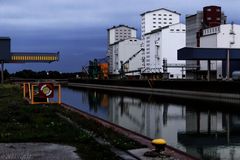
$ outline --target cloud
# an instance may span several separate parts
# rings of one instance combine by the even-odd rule
[[[159,0],[123,0],[119,1],[107,0],[64,0],[51,0],[47,1],[35,0],[25,0],[23,1],[15,0],[0,1],[0,24],[3,26],[18,26],[24,28],[70,28],[92,26],[107,26],[113,23],[118,23],[120,22],[131,23],[133,20],[135,25],[141,25],[135,23],[140,21],[140,13],[150,10],[163,7],[178,11],[184,16],[186,14],[192,14],[199,10],[206,5],[222,5],[224,10],[233,12],[237,12],[237,7],[232,7],[233,2],[235,6],[240,5],[240,1],[232,0],[232,5],[229,1],[219,0],[195,0],[194,3],[190,0],[182,0],[180,4],[178,0],[171,0],[167,1]],[[191,7],[186,7],[186,4],[190,4]]]
[[[106,29],[114,25],[125,24],[140,29],[140,14],[146,11],[161,8],[167,8],[182,13],[182,18],[183,23],[186,14],[194,14],[198,10],[207,5],[220,5],[227,16],[230,23],[233,19],[237,24],[240,20],[237,18],[240,1],[236,0],[171,0],[123,0],[119,1],[113,0],[0,0],[0,35],[5,36],[10,36],[12,39],[12,50],[17,51],[52,51],[50,52],[61,51],[63,58],[59,62],[49,65],[43,65],[44,68],[55,69],[67,71],[75,71],[81,69],[81,65],[87,63],[89,59],[104,57],[106,53],[107,34]],[[13,65],[9,65],[9,70],[14,71],[21,69],[25,66],[35,69],[40,68],[41,64],[24,64],[23,67],[16,67]]]

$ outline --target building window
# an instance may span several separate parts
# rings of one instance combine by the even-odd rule
[[[176,31],[181,31],[178,29],[176,29]]]
[[[165,13],[164,16],[167,16]]]
[[[153,14],[153,16],[156,16],[156,14]]]
[[[156,22],[153,22],[153,24],[156,24]]]
[[[170,29],[170,31],[174,31],[174,29]]]
[[[164,18],[164,20],[167,20],[167,18]]]
[[[167,22],[164,22],[164,24],[167,24]]]
[[[211,20],[212,18],[211,17],[207,17],[207,20]]]
[[[215,19],[219,21],[220,21],[220,20],[219,16],[218,18]]]
[[[172,16],[172,14],[169,14],[169,16]]]
[[[211,8],[208,8],[207,11],[210,12],[211,12]]]
[[[161,16],[161,14],[157,14],[160,16]]]
[[[156,26],[153,26],[153,28],[156,28]]]
[[[169,22],[169,24],[172,24],[172,22]]]
[[[169,18],[169,20],[172,20],[172,18]]]
[[[161,24],[161,22],[158,22],[158,24]]]
[[[161,18],[158,18],[158,20],[161,20]]]
[[[156,18],[153,18],[153,20],[156,20]]]
[[[187,31],[184,29],[182,29],[182,31]]]
[[[220,11],[219,7],[218,9],[216,9],[217,12],[221,12]]]

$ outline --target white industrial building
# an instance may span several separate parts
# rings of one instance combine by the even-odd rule
[[[185,24],[177,23],[179,24],[175,24],[168,26],[167,26],[154,30],[149,33],[145,34],[144,45],[145,51],[142,55],[142,65],[143,69],[141,70],[145,73],[163,73],[163,62],[164,58],[166,60],[169,67],[167,71],[168,72],[170,77],[168,78],[182,78],[185,74],[182,67],[176,68],[179,66],[184,66],[185,62],[186,61],[183,61],[177,60],[177,50],[181,48],[185,47],[186,32],[186,28]]]
[[[200,47],[203,48],[240,48],[240,25],[234,24],[222,24],[222,25],[215,27],[213,27],[203,30],[203,35],[200,39]],[[222,61],[211,61],[210,63],[211,67],[211,71],[216,71],[216,78],[218,79],[225,78],[223,77],[222,76]],[[207,71],[208,67],[208,65],[207,61],[200,61],[200,70],[203,71]]]
[[[135,28],[127,26],[128,25],[117,25],[119,26],[114,26],[108,29],[107,28],[108,38],[108,46],[107,57],[109,57],[109,73],[112,74],[113,72],[113,51],[112,44],[116,43],[116,42],[130,38],[136,38],[137,30]]]
[[[221,24],[225,24],[227,20],[227,18],[224,13],[219,6],[205,6],[202,11],[197,11],[197,13],[189,15],[186,16],[186,47],[200,47],[200,39],[202,31],[202,30],[210,27],[213,25],[212,23],[214,22],[214,26],[218,26]],[[196,69],[192,69],[198,66],[200,62],[197,60],[187,60],[186,63],[186,78],[190,79],[199,78],[198,76],[203,74],[199,73],[196,76]],[[218,13],[220,12],[221,12],[219,16]],[[211,13],[211,12],[215,12],[216,13]],[[220,21],[217,20],[220,18]]]
[[[121,61],[124,63],[128,61],[130,61],[124,65],[124,70],[127,72],[131,71],[138,70],[141,68],[141,59],[142,41],[138,39],[134,38],[130,38],[128,39],[116,42],[115,43],[110,45],[110,46],[112,49],[112,74],[120,74],[121,66]],[[131,76],[133,74],[132,72]]]
[[[132,37],[135,38],[136,38],[136,29],[132,27],[130,27],[126,25],[117,25],[119,26],[114,26],[108,29],[107,28],[108,34],[108,45],[110,45],[121,40],[124,40]]]
[[[175,24],[180,22],[180,13],[175,12],[177,11],[173,11],[163,8],[162,8],[154,10],[145,12],[141,14],[141,35],[143,40],[145,34],[150,32],[153,30],[170,25]]]

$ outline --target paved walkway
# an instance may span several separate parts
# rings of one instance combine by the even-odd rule
[[[76,149],[76,148],[71,146],[63,145],[48,143],[0,143],[0,160],[81,160],[79,156],[75,153]]]

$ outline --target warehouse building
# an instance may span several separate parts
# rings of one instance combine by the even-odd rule
[[[200,47],[205,48],[240,48],[240,25],[234,24],[224,24],[219,26],[213,27],[203,30],[203,34],[200,38]],[[226,66],[226,62],[221,60],[219,61],[210,61],[212,75],[211,79],[219,79],[226,78],[226,74],[223,68],[227,67]],[[206,78],[207,72],[207,61],[200,61],[200,67],[199,69]],[[232,62],[231,67],[233,69],[229,69],[231,70],[230,76],[234,70],[240,70],[240,65],[238,61],[234,62]]]
[[[123,67],[126,72],[134,71],[136,70],[140,70],[141,68],[141,52],[140,52],[142,49],[141,44],[141,40],[134,38],[130,38],[128,39],[116,42],[114,44],[110,45],[113,50],[112,62],[113,66],[112,70],[113,70],[112,74],[119,75],[121,71],[121,67]],[[125,63],[125,64],[124,66],[121,66],[121,64]],[[140,73],[139,71],[138,74]],[[128,62],[126,63],[124,62]]]
[[[183,78],[185,74],[181,67],[177,67],[185,64],[185,61],[181,61],[177,59],[177,50],[181,48],[185,47],[185,38],[186,34],[185,33],[186,31],[185,24],[177,23],[179,24],[175,24],[168,26],[167,26],[154,30],[149,33],[145,34],[145,38],[144,43],[145,52],[142,55],[142,61],[143,73],[169,73],[169,77],[167,78]],[[167,64],[166,69],[163,68],[164,62],[163,63],[164,60]],[[172,65],[172,68],[170,68],[170,65]]]
[[[128,25],[117,25],[119,26],[114,26],[108,29],[107,28],[108,38],[108,44],[107,57],[109,57],[109,73],[112,74],[113,74],[113,60],[113,44],[114,44],[120,41],[125,40],[129,38],[136,38],[137,30],[135,28],[127,26]]]
[[[203,30],[209,28],[218,26],[222,24],[226,24],[227,18],[224,13],[219,6],[205,6],[202,11],[199,11],[195,14],[186,16],[186,47],[199,47],[201,46],[200,42],[200,38],[203,34]],[[188,60],[187,62],[186,60],[186,75],[188,79],[198,79],[202,77],[203,76],[201,71],[199,71],[199,67],[196,68],[195,66],[200,66],[200,61],[192,61]]]

